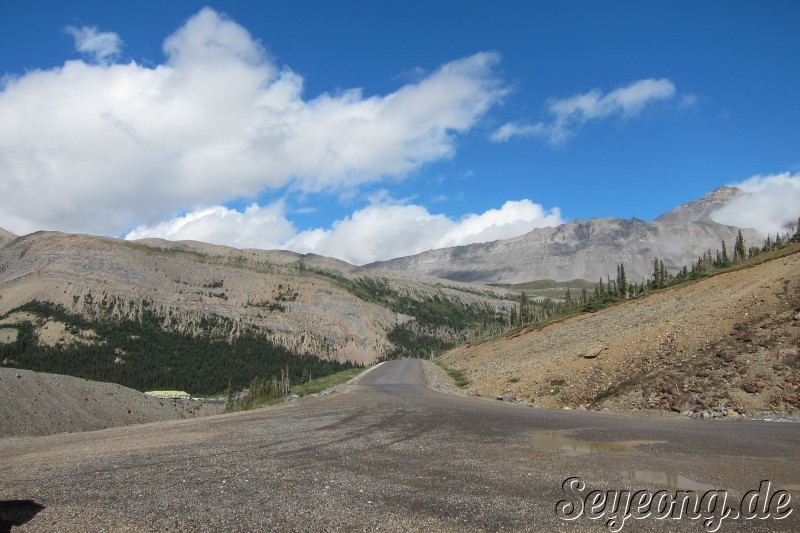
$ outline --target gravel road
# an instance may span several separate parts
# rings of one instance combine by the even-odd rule
[[[713,421],[657,419],[568,410],[548,410],[434,391],[426,387],[421,362],[406,360],[381,364],[341,392],[256,411],[123,427],[87,433],[0,439],[0,522],[32,531],[495,531],[499,530],[564,531],[603,530],[605,519],[566,521],[556,515],[557,501],[576,499],[575,494],[561,490],[565,479],[579,476],[589,490],[693,490],[726,489],[731,499],[739,499],[763,480],[771,480],[770,492],[785,488],[794,507],[800,497],[800,464],[797,460],[800,425],[750,421]],[[723,520],[721,531],[800,531],[799,511],[783,520]],[[625,531],[703,531],[702,520],[650,519],[627,521]]]

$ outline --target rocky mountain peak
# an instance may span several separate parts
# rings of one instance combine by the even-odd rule
[[[656,220],[662,222],[697,221],[709,218],[712,213],[725,205],[732,199],[746,193],[740,189],[735,187],[723,186],[712,191],[701,198],[687,203],[677,207],[673,210],[659,216]]]

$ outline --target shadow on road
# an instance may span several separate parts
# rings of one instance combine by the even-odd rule
[[[44,506],[31,500],[8,500],[6,501],[0,501],[0,533],[9,533],[12,526],[20,526],[32,520],[39,512],[45,508]]]

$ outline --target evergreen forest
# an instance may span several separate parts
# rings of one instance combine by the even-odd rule
[[[311,354],[297,354],[254,333],[247,333],[231,338],[208,335],[191,335],[164,330],[160,320],[147,311],[137,320],[112,319],[91,321],[49,303],[32,301],[14,310],[9,314],[21,311],[34,315],[38,324],[50,319],[65,323],[68,332],[80,335],[81,331],[92,330],[96,335],[86,341],[54,346],[48,346],[39,342],[35,334],[35,322],[25,321],[7,326],[18,329],[16,342],[0,345],[0,365],[116,383],[139,390],[185,390],[194,396],[214,395],[244,388],[256,377],[267,379],[279,378],[295,384],[353,367],[350,363],[323,360]]]

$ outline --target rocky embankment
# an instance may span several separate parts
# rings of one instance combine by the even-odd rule
[[[59,433],[89,431],[124,425],[192,417],[220,413],[224,407],[222,403],[192,402],[180,403],[148,397],[141,392],[115,384],[92,381],[68,376],[34,372],[26,370],[0,367],[0,437],[38,436]]]
[[[800,406],[800,246],[795,245],[758,264],[662,291],[593,313],[572,317],[539,329],[531,329],[492,341],[459,347],[441,357],[446,366],[463,370],[472,390],[487,395],[510,394],[542,406],[680,414],[698,417],[737,417],[765,413],[797,413]]]

